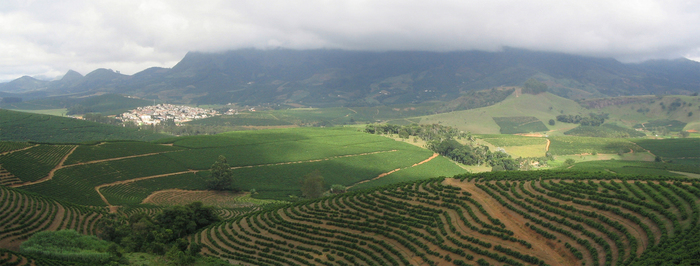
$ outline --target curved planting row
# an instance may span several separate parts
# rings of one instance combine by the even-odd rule
[[[8,186],[10,185],[17,184],[22,182],[21,180],[5,169],[0,164],[0,185]]]
[[[0,246],[5,247],[18,247],[21,242],[25,240],[36,232],[48,230],[73,229],[84,234],[94,234],[96,229],[96,223],[103,215],[104,211],[87,207],[65,203],[58,202],[44,197],[28,194],[15,189],[0,186]]]
[[[34,257],[4,249],[0,249],[0,265],[7,266],[32,266],[36,265],[45,266],[54,266],[73,265],[73,263],[47,259],[46,258]]]
[[[246,265],[526,265],[632,265],[644,251],[664,243],[699,224],[700,184],[659,179],[637,180],[609,180],[618,176],[584,176],[562,181],[566,173],[545,173],[546,177],[527,174],[517,177],[491,175],[479,176],[464,176],[460,179],[436,179],[415,183],[401,184],[363,192],[350,193],[244,215],[207,228],[192,237],[192,241],[203,244],[205,253]]]

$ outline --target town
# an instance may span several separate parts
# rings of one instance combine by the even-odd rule
[[[177,124],[194,120],[206,118],[219,115],[216,110],[203,108],[168,104],[159,104],[151,106],[139,107],[124,113],[116,117],[125,123],[132,122],[137,125],[155,125],[167,120],[172,120]]]

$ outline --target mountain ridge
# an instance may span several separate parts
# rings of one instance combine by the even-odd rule
[[[700,63],[686,59],[655,60],[638,63],[623,63],[611,58],[597,58],[558,53],[538,52],[507,48],[500,52],[467,51],[445,52],[400,51],[378,52],[333,50],[266,50],[244,49],[215,53],[189,52],[172,68],[153,67],[131,75],[124,75],[108,69],[98,69],[83,76],[71,70],[61,80],[43,81],[27,77],[0,84],[0,97],[15,96],[39,91],[48,95],[58,95],[103,92],[128,94],[146,98],[166,100],[171,102],[203,104],[211,103],[270,104],[283,104],[288,103],[319,106],[341,106],[416,103],[434,100],[451,100],[472,91],[504,86],[521,86],[528,78],[535,78],[547,84],[550,92],[571,99],[650,94],[689,94],[700,91]]]

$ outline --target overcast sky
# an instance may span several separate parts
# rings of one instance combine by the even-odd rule
[[[163,0],[143,1],[121,0],[75,0],[0,0],[0,81],[7,81],[24,75],[54,77],[63,75],[70,68],[84,75],[97,68],[109,68],[129,75],[153,66],[172,67],[189,51],[219,51],[242,48],[268,49],[273,48],[308,49],[323,48],[362,50],[414,50],[437,51],[472,50],[497,51],[505,46],[542,51],[551,51],[603,57],[612,57],[625,62],[659,58],[685,57],[696,60],[700,58],[700,1],[694,0],[579,0],[573,1],[563,0],[446,0],[438,1],[390,0],[345,1],[337,0],[223,0],[219,1]]]

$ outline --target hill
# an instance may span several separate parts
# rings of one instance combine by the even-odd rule
[[[63,143],[79,143],[91,141],[112,140],[154,140],[166,137],[168,135],[156,134],[146,130],[141,130],[92,122],[71,118],[48,115],[29,113],[0,109],[0,141],[23,141]]]
[[[234,132],[208,136],[181,137],[161,140],[158,144],[126,141],[76,145],[46,145],[24,146],[11,143],[5,146],[16,152],[0,156],[0,166],[11,175],[2,179],[3,183],[73,203],[94,206],[117,205],[138,205],[151,194],[159,190],[174,189],[205,190],[210,167],[220,155],[225,156],[233,171],[233,183],[242,191],[257,190],[255,197],[288,200],[300,196],[301,178],[316,171],[325,178],[325,191],[335,184],[351,187],[362,183],[362,187],[374,187],[389,183],[429,178],[435,175],[454,175],[465,171],[442,157],[437,157],[430,151],[388,138],[359,132],[355,128],[343,129],[294,128],[286,129]]]
[[[329,50],[261,50],[244,49],[219,53],[190,52],[171,69],[154,68],[129,76],[106,69],[98,69],[82,77],[72,72],[69,78],[48,82],[25,77],[0,85],[0,91],[15,93],[39,91],[55,95],[80,93],[84,95],[99,92],[124,93],[151,99],[157,98],[171,102],[198,104],[217,103],[236,103],[254,105],[265,103],[288,103],[317,106],[348,106],[385,105],[456,99],[473,91],[505,86],[520,86],[527,80],[533,77],[547,84],[552,93],[572,99],[645,94],[689,94],[698,91],[700,80],[700,63],[685,59],[647,62],[640,64],[624,64],[612,59],[598,58],[510,49],[499,52],[466,51],[452,52],[372,52]]]
[[[0,108],[16,110],[33,110],[56,109],[68,109],[64,112],[68,115],[91,113],[100,113],[106,115],[114,115],[122,113],[128,110],[143,106],[152,105],[152,101],[127,97],[116,94],[99,94],[101,95],[79,96],[67,96],[51,97],[19,102],[5,103],[0,103]]]
[[[536,95],[528,94],[524,94],[518,95],[514,93],[503,101],[487,107],[439,114],[420,117],[420,124],[438,124],[455,127],[465,131],[477,134],[496,134],[500,133],[502,129],[494,118],[513,117],[531,117],[546,124],[551,119],[556,119],[556,116],[563,113],[570,114],[585,114],[586,110],[577,103],[575,101],[560,97],[550,93],[544,93]],[[530,131],[542,133],[543,131],[550,130],[560,131],[575,127],[573,124],[558,123],[554,126],[546,125],[545,129],[537,125],[536,130]],[[530,123],[535,120],[529,119],[526,122]],[[530,133],[528,132],[511,132],[514,133]]]

